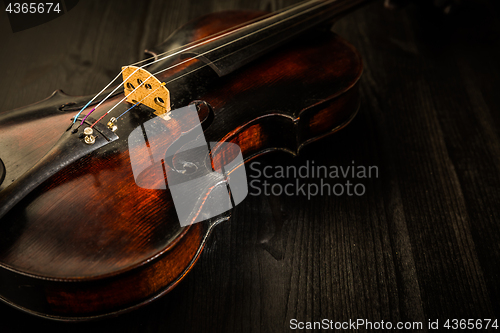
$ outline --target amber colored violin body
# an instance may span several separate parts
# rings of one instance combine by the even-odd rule
[[[151,190],[138,187],[132,174],[126,136],[150,115],[147,108],[139,108],[120,121],[117,132],[119,139],[72,162],[34,188],[0,219],[0,298],[5,302],[32,314],[62,320],[85,320],[123,312],[147,303],[171,290],[195,264],[213,227],[229,218],[227,214],[185,227],[179,226],[169,190]],[[359,107],[357,82],[362,72],[361,60],[353,47],[338,36],[326,30],[312,30],[223,76],[219,76],[210,66],[182,77],[169,85],[174,109],[200,100],[199,114],[207,141],[236,143],[247,161],[267,152],[279,150],[297,154],[304,145],[340,130],[351,121]],[[20,109],[0,113],[0,157],[5,165],[6,177],[1,185],[0,194],[49,151],[70,123],[70,119],[90,97],[71,97],[59,91],[46,100]],[[171,35],[168,40],[149,54],[157,54],[256,19],[266,13],[239,11],[207,15],[184,26]],[[160,80],[185,72],[199,60],[193,60],[161,76]],[[120,100],[122,94],[111,98],[102,105],[104,109]],[[160,62],[155,65],[158,69],[169,64]],[[171,129],[175,133],[175,123]]]

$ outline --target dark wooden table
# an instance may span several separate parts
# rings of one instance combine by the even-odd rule
[[[497,98],[500,86],[500,12],[498,2],[481,2],[444,19],[411,5],[397,12],[384,9],[381,2],[372,3],[338,22],[332,29],[351,42],[361,53],[365,68],[361,83],[361,108],[357,117],[345,130],[305,149],[300,157],[294,159],[280,154],[260,159],[261,165],[305,165],[346,166],[351,165],[378,166],[378,177],[351,180],[366,187],[363,196],[249,196],[234,211],[232,220],[217,227],[195,268],[171,293],[140,310],[92,323],[61,323],[33,317],[0,303],[0,331],[5,332],[30,332],[43,329],[55,332],[284,332],[290,330],[290,320],[307,321],[331,320],[340,322],[361,319],[377,322],[422,322],[425,329],[430,321],[438,320],[441,328],[446,319],[473,319],[500,318],[500,111],[500,104]],[[68,94],[83,95],[97,92],[120,71],[120,66],[143,59],[143,49],[159,44],[176,28],[190,20],[209,12],[236,9],[280,9],[295,1],[121,1],[83,1],[62,17],[29,30],[12,33],[5,12],[0,13],[0,111],[8,110],[41,100],[60,87]],[[304,184],[316,183],[319,179],[305,179]],[[280,184],[296,181],[285,178]]]

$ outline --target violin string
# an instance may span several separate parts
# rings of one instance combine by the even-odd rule
[[[235,40],[231,41],[216,48],[210,50],[198,55],[195,57],[191,57],[188,59],[159,71],[151,75],[157,75],[163,72],[181,65],[194,59],[196,59],[204,55],[217,49],[228,45],[239,40],[247,37],[253,34],[257,33],[274,25],[281,22],[276,22],[271,25],[264,27],[249,34],[243,36]],[[199,67],[198,67],[193,70],[165,83],[168,84],[187,75],[191,74],[209,65],[210,64],[205,64]],[[301,15],[305,12],[319,8],[319,7],[325,3],[321,3],[319,6],[313,7],[303,12],[298,13],[286,19],[286,20],[291,19],[299,15]],[[116,104],[104,115],[109,114],[109,112],[126,99],[126,96]],[[238,51],[237,50],[220,58],[214,61],[218,61]],[[277,32],[273,34],[265,37],[267,38],[271,37],[280,32]],[[99,121],[104,117],[102,117],[94,123],[92,127]],[[312,17],[314,17],[322,14],[323,13],[318,13]],[[305,21],[305,20],[296,23],[295,25],[299,24]],[[328,2],[336,2],[334,0]],[[132,108],[136,106],[135,104]]]
[[[243,36],[236,40],[229,42],[218,47],[205,52],[195,57],[192,57],[188,59],[170,67],[163,69],[152,74],[155,76],[162,73],[166,71],[174,68],[187,62],[198,58],[202,56],[219,48],[226,46],[231,43],[237,41],[248,36],[252,34],[250,34]],[[209,65],[208,63],[193,69],[193,70],[171,80],[166,82],[167,85],[172,82],[185,76],[195,72]],[[217,62],[239,51],[240,50],[236,50],[217,59],[212,62]],[[275,33],[267,36],[261,40],[257,41],[256,43],[261,41],[267,38],[269,38],[279,33],[280,32]],[[306,20],[295,23],[295,25],[299,24],[304,22]],[[258,30],[252,33],[258,33],[260,30]],[[262,30],[267,28],[273,25],[269,26],[261,29]],[[304,13],[299,13],[294,16],[296,16]],[[312,10],[317,8],[315,7],[310,9]],[[272,25],[280,23],[281,22],[277,22]],[[321,15],[320,13],[314,16]],[[293,15],[290,19],[294,17]],[[332,1],[335,2],[335,0]]]
[[[123,70],[112,80],[98,93],[88,102],[84,105],[84,106],[77,114],[74,118],[73,123],[74,124],[80,115],[88,106],[90,104],[101,94],[115,81],[118,79],[123,72]],[[137,62],[130,65],[130,66],[134,66],[149,60],[155,57],[151,57]],[[85,117],[82,121],[82,123],[87,118]],[[95,109],[95,108],[91,111],[92,113]]]
[[[261,31],[269,28],[282,22],[276,22],[270,25],[243,36],[237,39],[209,50],[205,52],[194,57],[191,57],[188,59],[170,67],[163,69],[152,74],[156,76],[161,73],[174,68],[187,62],[201,57],[213,51],[226,46],[232,43],[236,42],[253,34],[257,33]],[[320,7],[326,3],[333,3],[339,0],[331,0],[329,1],[319,1],[320,5],[310,8],[303,12],[298,13],[286,19],[286,20],[291,19],[299,15],[302,15],[306,12],[316,9]],[[197,71],[209,65],[210,64],[205,64],[197,68],[172,80],[166,82],[166,84],[170,83],[180,78]],[[217,59],[211,62],[213,63],[217,62],[239,51],[240,50],[236,50]],[[295,23],[293,26],[300,24],[315,17],[324,14],[322,13],[318,13],[302,21]],[[259,42],[280,33],[281,32],[275,32],[274,34],[268,35],[255,43]],[[332,8],[328,10],[336,9],[337,8]]]
[[[121,87],[121,85],[117,85],[110,93],[93,108],[82,120],[79,126],[81,126],[90,114],[95,110],[103,103],[117,90]],[[133,71],[124,81],[126,81],[128,79],[143,67],[139,67]],[[131,92],[135,92],[135,90],[139,88],[142,84],[141,84]],[[120,74],[123,73],[124,69],[122,69],[122,70],[118,76],[118,78]],[[78,113],[80,114],[83,110],[83,109]],[[119,102],[117,103],[121,103],[124,99]],[[116,106],[116,105],[112,108],[114,109]]]
[[[133,66],[140,63],[166,55],[180,49],[187,48],[180,51],[187,51],[189,46],[198,46],[204,43],[212,41],[214,39],[224,37],[228,35],[236,32],[243,29],[247,28],[252,25],[270,17],[271,16],[275,17],[282,14],[290,9],[299,7],[314,1],[305,1],[299,5],[291,5],[280,10],[263,15],[229,28],[220,31],[210,35],[188,43],[178,47],[153,56],[137,62],[128,66]],[[146,67],[154,63],[150,63],[145,65]],[[168,57],[163,57],[163,58],[159,60],[164,60]],[[168,55],[170,57],[176,54]]]
[[[213,49],[211,49],[194,57],[191,57],[181,62],[152,74],[157,75],[161,73],[174,68],[194,59],[201,57],[213,51],[231,44],[276,25],[283,22],[282,21],[278,21],[270,25],[257,30],[221,45]],[[318,1],[318,5],[307,9],[285,19],[284,21],[292,19],[298,16],[321,7],[327,3],[332,3],[337,1],[335,0],[331,0],[329,1]],[[159,61],[186,51],[204,43],[196,43],[195,44],[165,57],[160,58],[149,64],[142,66],[141,68],[148,66]],[[189,72],[166,83],[167,84],[203,68],[209,64],[205,64]],[[213,39],[221,38],[226,35],[235,32],[239,30],[250,26],[245,24],[245,26],[236,30],[232,30],[224,34],[215,36]],[[119,85],[102,101],[90,112],[95,110],[99,106],[115,91],[122,85]],[[126,96],[112,107],[105,115],[107,114],[126,99]],[[235,51],[214,61],[218,61],[236,52]],[[299,8],[310,3],[311,2],[305,2],[295,8]],[[267,36],[264,38],[268,38],[278,33],[277,31],[276,33]],[[103,118],[102,117],[92,125],[92,127]],[[127,79],[139,69],[138,67]],[[311,17],[313,17],[323,14],[319,13]],[[294,24],[296,25],[306,21],[306,20]],[[210,39],[203,42],[205,43],[211,41]],[[140,85],[131,92],[132,94]],[[254,24],[259,22],[262,20],[257,20]]]
[[[192,48],[222,37],[248,27],[249,22],[253,23],[262,19],[262,16],[248,22],[243,23],[239,25],[205,37],[199,40],[194,41],[173,49],[145,59],[129,65],[130,66],[134,66],[153,59],[155,60],[138,68],[143,68],[186,51]],[[84,106],[77,114],[74,118],[73,125],[77,120],[77,119],[84,110],[101,94],[115,81],[120,77],[124,69],[112,80],[98,93],[88,102]],[[95,107],[91,110],[81,122],[80,126],[91,113],[114,93],[122,85],[119,85],[110,93]],[[136,70],[124,80],[126,80],[138,70]],[[181,51],[175,52],[177,50]]]

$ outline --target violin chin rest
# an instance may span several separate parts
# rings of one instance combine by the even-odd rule
[[[5,176],[6,172],[5,167],[1,159],[0,160],[0,185],[2,184],[5,178]]]

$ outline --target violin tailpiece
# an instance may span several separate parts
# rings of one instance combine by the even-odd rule
[[[158,116],[162,116],[171,110],[170,103],[170,94],[167,88],[159,80],[146,70],[133,66],[124,66],[122,69],[122,74],[124,86],[124,91],[127,98],[127,102],[134,104],[141,103],[155,110],[155,114]]]

